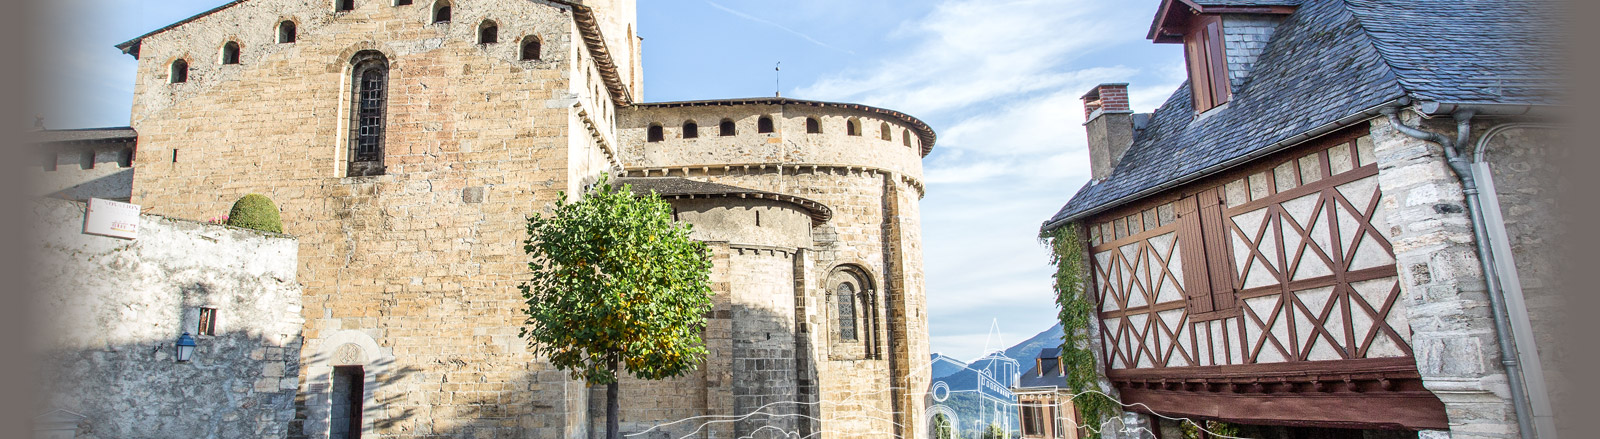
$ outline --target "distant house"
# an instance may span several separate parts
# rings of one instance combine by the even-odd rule
[[[1180,424],[1165,417],[1232,423],[1253,437],[1553,437],[1559,377],[1550,360],[1561,356],[1550,334],[1561,325],[1562,289],[1551,274],[1561,235],[1551,189],[1564,149],[1547,116],[1561,105],[1549,80],[1550,51],[1537,43],[1558,39],[1549,3],[1529,0],[1163,0],[1146,36],[1157,43],[1183,44],[1189,80],[1152,114],[1134,114],[1125,84],[1101,84],[1084,95],[1092,178],[1043,227],[1047,232],[1074,226],[1084,247],[1090,293],[1099,306],[1089,337],[1112,394],[1132,412],[1106,435],[1179,437]]]
[[[998,425],[1008,432],[1014,430],[1017,425],[1016,413],[1012,408],[1017,401],[1011,390],[1020,380],[1020,362],[1005,355],[1005,351],[993,351],[969,363],[965,363],[940,355],[933,357],[933,368],[947,371],[957,365],[961,365],[961,369],[943,376],[933,376],[927,397],[928,409],[925,416],[929,431],[936,430],[937,418],[942,416],[950,424],[953,437],[977,437],[991,424]]]
[[[1075,392],[1068,386],[1062,366],[1059,348],[1046,348],[1039,353],[1032,368],[1021,374],[1018,383],[1011,389],[1017,400],[1018,416],[1021,427],[1021,438],[1079,439],[1084,431],[1082,420],[1073,403]]]

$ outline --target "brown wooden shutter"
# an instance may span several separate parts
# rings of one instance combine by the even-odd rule
[[[1206,46],[1202,40],[1203,32],[1191,32],[1184,40],[1186,62],[1191,86],[1191,94],[1194,101],[1195,111],[1202,112],[1213,107],[1212,94],[1210,88],[1212,83],[1207,76],[1209,62],[1206,53]]]
[[[1222,212],[1221,192],[1215,187],[1177,201],[1175,205],[1178,216],[1178,234],[1188,305],[1191,315],[1204,316],[1199,314],[1228,310],[1234,308],[1236,282],[1227,227]]]
[[[1191,314],[1204,313],[1214,311],[1211,295],[1212,287],[1207,262],[1207,253],[1205,249],[1202,217],[1196,196],[1189,196],[1175,202],[1175,211],[1178,217],[1177,238],[1180,250],[1186,297]]]
[[[1226,102],[1229,98],[1231,89],[1226,67],[1226,55],[1220,20],[1213,19],[1206,22],[1204,31],[1207,56],[1209,63],[1210,90],[1213,106]]]
[[[1233,257],[1228,233],[1229,229],[1222,214],[1222,203],[1220,188],[1213,188],[1196,195],[1199,208],[1199,214],[1205,245],[1205,252],[1209,274],[1210,293],[1213,310],[1225,310],[1233,307],[1236,278],[1232,261]]]

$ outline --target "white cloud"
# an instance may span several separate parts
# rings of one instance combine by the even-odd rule
[[[1151,111],[1183,80],[1181,61],[1161,60],[1159,68],[1146,68],[1117,57],[1117,46],[1151,44],[1142,39],[1154,1],[1134,2],[1017,0],[1006,1],[944,0],[928,14],[900,24],[890,37],[908,48],[901,54],[825,77],[793,93],[804,98],[855,102],[886,107],[916,115],[938,128],[940,139],[924,166],[929,192],[922,204],[923,241],[932,348],[963,359],[979,355],[993,318],[1005,323],[1008,343],[1016,343],[1056,323],[1047,252],[1036,239],[1039,226],[1075,193],[1090,174],[1080,96],[1096,84],[1108,82],[1163,84],[1130,90],[1136,110]]]

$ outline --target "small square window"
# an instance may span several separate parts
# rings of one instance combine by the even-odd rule
[[[196,333],[200,335],[215,336],[216,318],[216,308],[211,308],[201,307],[199,311],[198,327]]]

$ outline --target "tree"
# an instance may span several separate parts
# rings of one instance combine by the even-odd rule
[[[981,436],[982,439],[1008,439],[1009,436],[1004,428],[1003,428],[997,423],[991,423],[983,432]]]
[[[934,415],[932,430],[934,439],[953,439],[951,421],[942,413]]]
[[[536,214],[528,220],[524,249],[531,257],[531,279],[519,286],[527,303],[527,317],[522,333],[535,353],[546,356],[554,366],[592,384],[607,384],[607,439],[618,439],[618,372],[624,370],[637,378],[655,380],[680,376],[695,369],[707,353],[701,337],[711,307],[709,281],[710,261],[705,244],[689,239],[690,227],[673,222],[670,206],[655,195],[634,197],[629,187],[615,188],[602,179],[591,193],[580,201],[567,203],[563,192],[549,216]]]

